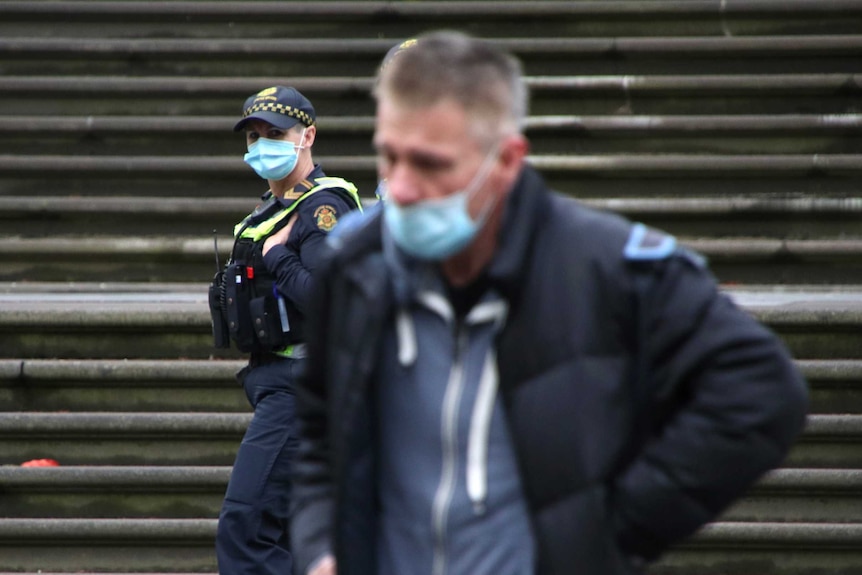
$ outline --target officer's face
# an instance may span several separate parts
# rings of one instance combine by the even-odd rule
[[[303,135],[302,126],[299,124],[289,129],[282,129],[260,119],[254,119],[245,124],[245,130],[247,145],[250,145],[259,139],[264,138],[274,140],[282,140],[291,141],[297,145],[301,144],[300,140]]]

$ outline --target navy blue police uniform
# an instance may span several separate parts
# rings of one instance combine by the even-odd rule
[[[361,206],[355,187],[344,179],[326,176],[319,165],[280,199],[268,191],[257,208],[236,226],[234,244],[228,266],[217,274],[210,289],[210,303],[216,347],[228,347],[232,344],[242,351],[249,352],[249,363],[236,374],[254,413],[238,450],[219,517],[216,544],[219,572],[224,575],[255,574],[290,575],[293,563],[288,536],[288,512],[291,487],[291,464],[297,445],[294,433],[294,384],[305,362],[304,334],[311,291],[311,276],[321,259],[326,237],[342,216]],[[263,255],[264,240],[288,224],[294,214],[296,218],[285,244],[274,245]]]
[[[301,334],[310,295],[311,274],[320,259],[326,233],[337,223],[338,218],[353,208],[339,192],[323,188],[299,202],[295,209],[297,217],[286,244],[273,246],[263,258],[265,270],[275,270],[276,310],[279,300],[288,314],[288,326],[301,335],[290,339],[290,343],[278,351],[251,351],[249,363],[237,376],[255,413],[238,450],[219,520],[218,537],[218,559],[221,573],[267,573],[290,574],[292,561],[289,549],[287,512],[290,494],[290,466],[296,447],[296,439],[292,432],[294,421],[294,383],[304,361],[304,345]],[[314,187],[314,181],[324,177],[321,168],[316,167],[309,180],[293,189],[299,197]]]

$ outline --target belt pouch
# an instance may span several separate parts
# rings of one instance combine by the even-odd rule
[[[288,341],[288,334],[284,332],[279,314],[278,303],[275,297],[268,294],[251,300],[249,307],[256,337],[262,348],[266,350],[275,350],[284,347]]]
[[[225,271],[225,292],[228,326],[231,337],[240,351],[247,352],[256,350],[255,339],[249,308],[252,292],[252,284],[246,274],[246,266],[239,264],[230,264]]]

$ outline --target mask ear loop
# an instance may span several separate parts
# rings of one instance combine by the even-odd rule
[[[468,199],[479,190],[484,183],[494,163],[497,159],[500,146],[498,142],[489,151],[476,174],[464,191]],[[482,222],[487,216],[496,204],[497,200],[496,196],[492,194],[492,200],[484,205],[474,220],[476,222]]]
[[[294,145],[297,150],[302,150],[306,148],[303,144],[305,135],[308,128],[306,125],[303,130],[301,136],[299,145],[298,143]]]

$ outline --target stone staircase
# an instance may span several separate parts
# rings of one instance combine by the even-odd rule
[[[262,184],[241,161],[245,143],[231,129],[245,96],[271,84],[293,84],[311,98],[320,114],[315,156],[330,173],[352,178],[367,199],[374,189],[372,74],[384,53],[396,42],[430,28],[458,28],[499,42],[522,57],[532,92],[531,159],[557,188],[592,204],[668,230],[706,255],[726,290],[787,342],[811,384],[812,411],[805,433],[782,468],[764,478],[744,499],[653,568],[650,575],[848,575],[862,573],[862,101],[862,0],[362,1],[39,1],[0,1],[0,386],[0,573],[215,573],[213,545],[216,519],[233,457],[251,413],[233,378],[241,356],[212,348],[205,287],[219,260],[225,262],[233,224],[255,205]],[[56,458],[59,468],[20,467],[22,461]]]

